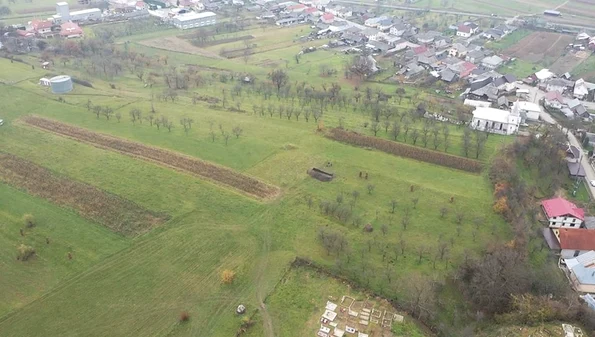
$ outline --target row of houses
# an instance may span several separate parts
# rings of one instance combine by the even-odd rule
[[[541,205],[545,218],[546,226],[543,230],[543,236],[550,249],[560,257],[560,266],[567,275],[574,289],[582,293],[595,293],[595,217],[586,216],[584,209],[565,199],[559,197],[542,201]]]
[[[46,20],[31,20],[24,29],[19,29],[14,32],[21,37],[28,37],[49,38],[59,36],[65,38],[75,38],[82,37],[84,34],[83,30],[76,22],[65,22],[61,24],[57,24],[52,21]]]

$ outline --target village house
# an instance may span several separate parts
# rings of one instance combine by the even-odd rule
[[[540,114],[541,113],[541,109],[539,105],[531,102],[521,101],[517,101],[513,103],[512,110],[516,113],[520,114],[523,123],[525,120],[538,121]]]
[[[334,14],[327,12],[328,13],[324,13],[320,18],[320,21],[325,24],[330,24],[334,22],[335,16]]]
[[[29,30],[33,31],[36,35],[43,36],[44,36],[51,33],[53,24],[51,21],[45,20],[32,20],[29,25]]]
[[[507,135],[515,134],[518,130],[520,122],[520,116],[512,112],[491,108],[477,107],[473,112],[473,118],[469,126],[476,130],[485,131],[498,134]]]
[[[578,207],[573,203],[561,197],[541,201],[541,205],[548,222],[548,227],[552,228],[557,237],[559,237],[558,230],[562,228],[580,228],[584,220],[585,216],[584,210]]]
[[[574,83],[571,81],[566,80],[561,78],[553,78],[548,80],[545,84],[545,90],[549,92],[550,91],[557,91],[561,93],[563,93],[568,89],[573,87]]]
[[[555,77],[555,74],[547,69],[544,68],[534,74],[535,77],[538,82],[543,83],[552,78]]]
[[[566,102],[567,107],[577,116],[584,118],[590,118],[590,116],[586,109],[579,100],[575,98],[576,99],[567,99]]]
[[[496,55],[493,55],[482,59],[481,64],[484,67],[488,69],[495,69],[499,67],[503,64],[504,60],[500,57]]]
[[[563,97],[561,93],[557,91],[548,91],[544,97],[544,105],[547,107],[555,108],[556,109],[561,109],[566,106],[564,97]]]
[[[402,36],[410,29],[410,25],[403,23],[398,23],[389,28],[389,33],[396,36]]]
[[[60,25],[61,28],[60,35],[65,38],[69,39],[70,38],[75,38],[82,37],[84,34],[82,28],[78,26],[79,25],[73,22],[66,22]]]
[[[466,56],[467,54],[467,49],[465,46],[460,43],[454,43],[449,49],[449,55],[455,57],[462,58]]]
[[[576,98],[580,100],[586,100],[589,95],[595,88],[595,84],[587,82],[583,79],[581,78],[574,83],[573,94],[574,98]]]
[[[465,25],[461,25],[457,28],[457,32],[456,35],[459,36],[466,38],[470,37],[472,35],[471,30],[471,28]]]
[[[585,229],[587,228],[569,229],[564,228],[559,230],[558,238],[560,245],[560,257],[566,259],[576,257],[586,253],[595,249],[595,230]]]
[[[590,251],[586,253],[570,259],[565,259],[564,262],[568,271],[569,277],[573,287],[576,291],[586,293],[595,293],[595,251]]]
[[[482,50],[473,50],[466,53],[465,60],[472,63],[479,63],[484,57],[485,59],[486,53]]]

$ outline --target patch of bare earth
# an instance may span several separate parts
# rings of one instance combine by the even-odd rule
[[[142,159],[192,174],[235,189],[248,195],[261,199],[273,199],[280,194],[280,188],[265,183],[253,177],[239,173],[231,169],[213,164],[199,159],[171,151],[99,133],[57,121],[35,116],[23,117],[23,121],[29,125],[105,149],[116,151],[123,154]]]
[[[195,46],[191,43],[184,39],[174,36],[168,36],[140,41],[139,44],[154,48],[176,52],[203,56],[211,58],[220,59],[224,59],[224,58],[215,53],[205,49]]]
[[[535,32],[522,39],[516,44],[507,49],[504,53],[524,60],[530,62],[542,62],[545,58],[553,61],[561,57],[565,49],[573,40],[572,36],[548,32]]]
[[[168,215],[150,211],[130,201],[87,184],[70,179],[24,159],[10,154],[0,153],[0,180],[8,184],[61,206],[73,209],[82,216],[103,225],[111,230],[127,236],[135,236],[147,232],[153,228],[160,225],[169,219]]]

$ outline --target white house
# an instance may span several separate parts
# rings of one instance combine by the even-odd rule
[[[595,84],[584,81],[584,79],[580,78],[582,79],[577,80],[574,85],[573,94],[574,97],[580,100],[584,100],[589,94],[589,92],[595,89]]]
[[[535,121],[539,120],[540,112],[541,114],[541,109],[538,104],[530,102],[521,101],[514,102],[512,110],[520,115],[523,120],[526,119],[530,120]]]
[[[535,73],[535,77],[540,81],[538,82],[544,82],[551,78],[552,78],[556,75],[548,69],[546,69],[545,68]]]
[[[560,78],[553,78],[546,82],[546,91],[557,91],[561,93],[564,93],[567,89],[572,87],[574,83],[570,81]]]
[[[457,32],[456,35],[459,36],[466,38],[470,37],[472,34],[472,28],[466,25],[461,25],[457,28]]]
[[[504,135],[510,135],[516,133],[518,130],[521,119],[520,115],[507,111],[493,108],[477,107],[473,112],[473,118],[469,126],[474,129]]]
[[[561,109],[566,106],[564,97],[562,96],[560,92],[556,91],[549,91],[551,92],[547,92],[544,98],[544,102],[547,107],[549,107],[557,109]]]
[[[549,227],[553,229],[568,228],[580,228],[584,220],[584,210],[578,207],[573,203],[561,197],[545,200],[540,203],[548,221]],[[553,232],[558,236],[557,230]]]
[[[466,47],[460,43],[453,43],[452,47],[449,50],[449,56],[455,57],[462,58],[466,56],[468,51]]]
[[[467,106],[479,107],[488,108],[491,106],[491,102],[482,101],[467,99],[465,99],[463,104]]]

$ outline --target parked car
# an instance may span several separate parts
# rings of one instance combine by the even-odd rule
[[[0,126],[2,126],[4,122],[1,118],[0,121]]]
[[[595,187],[595,180],[591,180],[590,183],[591,186]],[[1,126],[1,122],[0,124]]]

